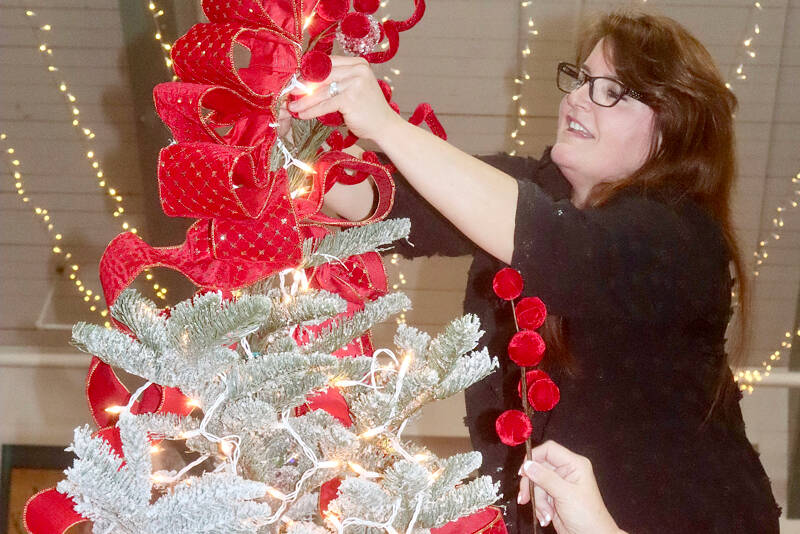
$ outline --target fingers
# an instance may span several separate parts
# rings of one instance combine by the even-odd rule
[[[317,104],[307,108],[300,112],[297,112],[297,117],[303,120],[307,120],[338,111],[340,110],[338,99],[342,97],[340,95],[336,97],[325,99]]]
[[[582,457],[559,444],[553,441],[546,441],[546,442],[532,449],[531,454],[534,461],[541,463],[548,463],[555,467],[572,464]]]
[[[530,478],[534,483],[558,501],[569,498],[570,486],[569,482],[565,481],[560,475],[543,464],[533,461],[527,461],[522,465],[526,476]]]
[[[340,56],[334,55],[330,56],[333,67],[343,66],[360,65],[370,65],[365,59],[361,57]]]
[[[542,526],[548,525],[555,514],[552,498],[545,492],[543,488],[534,485],[534,496],[536,508],[536,515],[537,519]],[[530,502],[530,489],[531,481],[525,476],[521,476],[519,487],[519,492],[517,500],[519,504],[526,504]]]

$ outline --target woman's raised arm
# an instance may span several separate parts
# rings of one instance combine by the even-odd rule
[[[491,166],[461,151],[427,131],[406,122],[389,107],[367,62],[359,58],[334,57],[331,75],[311,94],[291,104],[289,108],[304,120],[337,111],[341,112],[349,128],[358,136],[375,141],[413,187],[432,205],[478,246],[507,264],[512,257],[517,195],[517,181]],[[344,216],[357,215],[369,208],[363,205],[367,194],[361,190],[355,207]],[[340,199],[333,208],[342,212]],[[335,82],[336,92],[329,89],[331,82]]]

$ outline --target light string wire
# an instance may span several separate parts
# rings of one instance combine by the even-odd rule
[[[32,205],[32,210],[36,216],[40,218],[52,240],[50,250],[52,254],[63,259],[59,260],[64,266],[69,278],[73,283],[75,289],[87,304],[89,311],[98,313],[103,318],[107,317],[108,312],[101,303],[98,309],[100,294],[86,285],[80,277],[80,266],[76,263],[70,261],[73,257],[72,252],[62,244],[63,234],[56,229],[55,222],[48,209],[40,207],[27,193],[23,175],[21,171],[22,163],[19,159],[15,148],[11,146],[6,133],[0,133],[0,139],[3,143],[4,162],[9,172],[14,179],[14,186],[18,197],[22,203]],[[105,321],[106,328],[111,328],[110,321]]]
[[[111,215],[115,218],[121,218],[120,229],[136,234],[139,230],[122,216],[125,211],[123,197],[116,188],[111,186],[97,157],[93,142],[97,134],[90,128],[81,123],[77,97],[72,92],[64,77],[59,74],[60,70],[53,60],[54,52],[52,46],[48,45],[46,37],[53,29],[52,24],[48,23],[37,24],[36,20],[38,16],[35,11],[28,9],[25,14],[31,22],[31,29],[36,40],[39,44],[38,49],[54,84],[63,98],[72,118],[71,124],[79,134],[79,138],[84,147],[85,156],[90,165],[97,180],[97,185],[116,203]],[[164,300],[168,289],[162,285],[155,282],[152,287],[157,297]],[[153,276],[149,269],[145,269],[145,278],[152,282]]]

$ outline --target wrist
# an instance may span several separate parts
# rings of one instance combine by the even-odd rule
[[[375,142],[380,147],[383,152],[387,152],[387,148],[393,145],[403,134],[404,129],[409,126],[414,127],[404,120],[400,114],[396,113],[392,110],[387,118],[371,140]]]

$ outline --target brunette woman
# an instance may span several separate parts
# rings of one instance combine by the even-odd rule
[[[551,439],[590,459],[607,507],[620,528],[633,533],[777,533],[779,511],[756,453],[747,439],[724,345],[734,287],[740,303],[747,300],[745,269],[732,230],[730,207],[735,167],[733,114],[736,104],[706,49],[674,20],[645,14],[615,13],[601,17],[581,34],[575,62],[558,64],[558,88],[567,93],[561,102],[555,144],[538,160],[500,156],[478,160],[399,118],[387,105],[368,64],[359,58],[337,58],[325,87],[289,106],[304,119],[339,110],[356,135],[375,141],[406,178],[399,182],[394,214],[412,218],[411,255],[474,254],[464,309],[481,317],[492,353],[503,356],[514,322],[491,294],[491,276],[505,263],[521,271],[527,294],[539,295],[549,307],[547,362],[562,395],[559,406],[533,423],[537,439]],[[518,476],[523,452],[500,445],[494,433],[494,418],[505,409],[518,406],[516,371],[504,361],[499,371],[467,391],[467,421],[474,447],[484,453],[484,472],[501,480],[510,532],[529,532],[528,514],[516,509]],[[332,208],[350,219],[364,218],[372,207],[373,190],[363,186],[335,186],[326,200]]]

